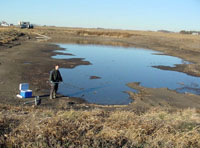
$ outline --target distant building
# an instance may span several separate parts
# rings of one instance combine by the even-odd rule
[[[21,21],[17,24],[21,27],[19,28],[27,28],[28,26],[29,24],[30,26],[30,22],[25,22]]]
[[[31,23],[29,22],[20,21],[18,24],[19,25],[29,25]]]
[[[199,35],[199,33],[195,32],[193,32],[192,35]]]
[[[182,34],[187,34],[196,35],[200,35],[200,31],[187,31],[183,30],[179,32]]]
[[[7,22],[3,21],[0,23],[2,27],[3,26],[9,26],[9,24]]]

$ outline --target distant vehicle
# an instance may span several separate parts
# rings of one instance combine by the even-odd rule
[[[33,29],[34,28],[33,24],[29,24],[28,27],[29,29]]]
[[[21,24],[20,27],[21,29],[26,28],[27,28],[27,25],[23,24]]]
[[[30,22],[19,22],[20,27],[21,29],[25,28],[32,29],[34,28],[33,24],[30,24]]]

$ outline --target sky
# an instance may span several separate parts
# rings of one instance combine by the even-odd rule
[[[195,30],[200,31],[200,0],[0,0],[0,21],[6,21],[9,23],[17,24],[20,21],[28,21],[34,24],[43,25],[47,25],[71,27],[98,28],[120,29],[137,30],[153,30],[151,31],[162,30],[178,31],[183,30]]]

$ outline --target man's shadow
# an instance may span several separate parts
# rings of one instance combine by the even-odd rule
[[[69,94],[70,97],[80,96],[81,95],[81,97],[84,97],[85,96],[85,94],[90,93],[90,92],[93,92],[102,88],[105,88],[106,86],[91,87],[93,88],[81,89],[81,90],[74,93]],[[81,95],[82,94],[82,95]]]
[[[59,93],[57,94],[56,98],[62,98],[69,97],[73,97],[82,96],[79,98],[83,98],[85,95],[86,94],[90,93],[91,92],[95,92],[95,91],[100,89],[103,88],[108,87],[108,85],[102,85],[104,86],[93,87],[85,89],[83,89],[85,88],[79,89],[79,91],[72,93],[67,94],[69,95],[63,95]],[[49,98],[50,94],[51,93],[47,94],[38,96],[42,99],[47,98]]]
[[[49,94],[41,95],[38,97],[43,98],[49,98],[50,96],[50,92]],[[55,97],[58,98],[69,97],[64,95],[59,94]]]

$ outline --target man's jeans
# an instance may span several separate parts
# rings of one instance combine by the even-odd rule
[[[50,97],[50,99],[52,99],[56,98],[56,94],[58,89],[58,85],[60,84],[56,83],[51,83]]]

